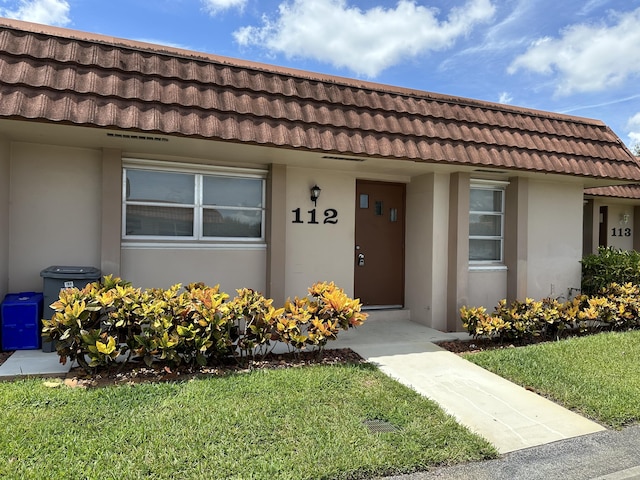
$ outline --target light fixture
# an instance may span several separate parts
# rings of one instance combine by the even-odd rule
[[[620,222],[621,226],[623,223],[624,225],[628,224],[630,218],[630,214],[625,212],[620,214]]]
[[[310,198],[314,205],[315,206],[317,205],[317,201],[319,197],[321,192],[321,189],[317,184],[310,188]]]

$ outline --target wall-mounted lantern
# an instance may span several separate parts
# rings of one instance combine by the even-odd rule
[[[314,205],[315,206],[317,205],[317,201],[319,197],[321,192],[321,189],[317,184],[310,188],[310,198]]]
[[[624,225],[628,224],[628,223],[630,219],[630,214],[626,212],[620,214],[620,223],[621,225],[625,224]]]

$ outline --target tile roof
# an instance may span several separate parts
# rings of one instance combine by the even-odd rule
[[[640,185],[634,184],[630,184],[626,185],[589,188],[584,191],[585,195],[605,197],[611,197],[627,199],[640,199]]]
[[[206,54],[0,18],[0,118],[34,120],[238,142],[324,152],[334,154],[513,169],[632,181],[640,181],[640,164],[608,126],[600,121],[473,100],[276,67]]]

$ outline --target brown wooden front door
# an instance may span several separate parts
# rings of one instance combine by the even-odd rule
[[[354,262],[355,266],[354,289],[355,297],[360,299],[364,306],[377,307],[402,307],[404,303],[404,243],[405,221],[405,184],[368,181],[357,181],[356,189],[355,244]]]

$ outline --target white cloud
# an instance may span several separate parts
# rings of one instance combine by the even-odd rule
[[[20,0],[14,8],[0,8],[0,15],[9,18],[49,25],[63,26],[69,24],[71,20],[69,17],[70,6],[68,2],[64,0]]]
[[[261,26],[249,26],[241,28],[234,33],[235,40],[242,46],[263,46],[274,53],[282,53],[289,57],[310,58],[331,64],[338,68],[346,68],[358,74],[374,77],[384,70],[406,59],[431,51],[443,50],[451,47],[458,38],[467,35],[476,24],[489,21],[496,11],[490,0],[469,0],[461,8],[452,8],[446,19],[439,19],[439,10],[418,5],[413,0],[399,0],[395,8],[374,7],[367,10],[348,5],[347,0],[293,0],[280,4],[278,17],[274,19],[263,17]]]
[[[640,74],[640,8],[624,14],[612,13],[613,26],[603,24],[598,25],[580,24],[571,26],[562,31],[559,38],[546,37],[539,39],[523,54],[517,57],[508,68],[508,72],[512,74],[520,70],[524,70],[557,77],[555,93],[561,95],[568,95],[575,92],[594,92],[621,85],[629,79]]]
[[[218,13],[229,9],[236,8],[242,10],[245,6],[248,0],[201,0],[203,4],[204,8],[209,14],[214,15]]]
[[[640,145],[640,112],[639,112],[629,119],[627,123],[628,136],[630,140],[632,145]]]
[[[506,92],[501,92],[499,98],[498,103],[505,104],[509,104],[513,101],[513,97],[510,93]]]
[[[577,15],[583,16],[587,16],[593,11],[607,4],[609,0],[590,0],[585,4],[578,10]]]

